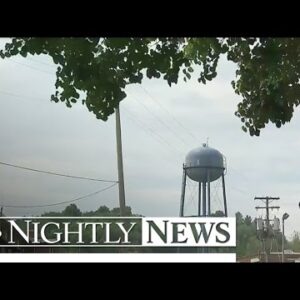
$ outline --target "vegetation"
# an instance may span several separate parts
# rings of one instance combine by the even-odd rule
[[[252,257],[258,255],[261,247],[259,239],[257,238],[256,223],[255,219],[248,215],[244,216],[239,212],[236,213],[237,231],[237,246],[235,251],[238,257]],[[119,216],[119,208],[114,208],[110,210],[107,206],[100,206],[98,210],[87,212],[81,212],[74,203],[65,208],[62,212],[51,212],[43,214],[43,216],[103,216],[107,217],[112,216]],[[300,237],[299,233],[295,232],[291,241],[286,242],[286,248],[300,252]],[[281,233],[279,232],[276,237],[275,240],[271,246],[271,250],[276,252],[281,250]],[[166,252],[176,250],[172,249],[154,248],[156,249],[135,249],[129,250],[124,248],[122,251],[139,251],[143,250],[148,252],[153,251]],[[221,211],[217,211],[213,216],[217,217],[221,217],[225,215]],[[128,212],[128,216],[140,216],[138,215],[133,215],[130,207],[127,207]],[[218,252],[224,252],[224,248],[220,249],[213,249]],[[110,248],[109,251],[116,251],[116,248]],[[232,249],[226,249],[225,252],[232,252]],[[135,230],[136,237],[138,236],[137,232],[138,228]],[[187,252],[192,250],[186,248],[185,251]],[[97,251],[104,251],[100,247]],[[90,249],[87,251],[95,251],[94,249]]]
[[[75,204],[69,204],[65,209],[60,212],[47,212],[41,215],[44,217],[66,217],[66,219],[59,219],[55,221],[58,223],[68,221],[68,217],[113,217],[120,216],[120,209],[118,208],[109,209],[108,207],[104,206],[100,206],[97,210],[93,211],[82,212]],[[133,252],[138,249],[132,248],[116,248],[112,247],[102,248],[84,248],[76,247],[74,248],[57,248],[53,251],[58,252],[120,252],[118,251],[127,252]],[[139,233],[141,229],[141,225],[138,223],[132,230],[130,233],[130,239],[133,243],[138,244],[141,242]],[[92,233],[92,228],[90,227],[85,229],[83,233],[83,242],[88,243],[91,241]],[[111,227],[110,236],[111,240],[117,240],[119,237],[119,229],[115,227]],[[131,217],[138,216],[133,214],[130,207],[125,207],[126,215]],[[75,243],[76,239],[75,235],[71,235],[70,240],[71,244]],[[74,231],[79,230],[71,222],[70,231]],[[50,236],[56,231],[53,229],[47,232],[47,236]],[[125,227],[130,227],[129,222],[125,221]],[[84,218],[80,220],[83,222],[87,222],[90,220]],[[99,233],[101,229],[97,228],[97,236],[101,236]],[[103,242],[104,238],[103,234],[99,240]],[[49,220],[46,219],[42,221],[45,223]],[[108,223],[111,220],[107,219]]]
[[[108,117],[126,96],[125,87],[130,84],[142,83],[143,78],[163,78],[170,86],[177,83],[180,75],[185,82],[190,79],[193,72],[198,71],[198,81],[203,84],[214,79],[217,75],[217,67],[221,55],[226,55],[228,60],[235,63],[237,67],[236,76],[232,82],[233,89],[242,99],[238,105],[235,113],[243,123],[242,129],[252,135],[259,135],[261,130],[269,121],[279,127],[292,119],[294,109],[300,104],[300,38],[13,38],[0,53],[1,58],[7,58],[17,55],[49,55],[57,66],[55,87],[56,91],[51,97],[51,101],[57,102],[62,101],[69,107],[80,100],[98,119],[107,120]]]
[[[298,232],[294,232],[292,237],[291,241],[288,242],[288,248],[295,252],[300,252],[300,233]]]
[[[227,253],[236,252],[238,258],[246,258],[259,256],[261,249],[261,242],[258,238],[256,228],[256,220],[246,214],[245,218],[239,211],[236,215],[237,228],[236,237],[237,244],[236,248],[217,248],[213,247],[208,251],[218,253],[218,252]],[[100,206],[96,211],[83,212],[73,203],[60,212],[48,212],[43,214],[42,216],[53,217],[66,217],[66,219],[59,219],[54,222],[65,222],[71,217],[111,217],[113,220],[115,216],[120,216],[119,208],[110,209],[105,206]],[[124,247],[96,248],[86,248],[74,247],[72,248],[53,248],[53,252],[128,252],[152,252],[163,253],[178,252],[178,248],[166,247],[137,248],[135,247],[128,248]],[[294,232],[292,239],[288,241],[285,238],[285,248],[296,252],[300,252],[300,236],[299,232]],[[268,246],[272,252],[281,252],[281,246],[282,236],[281,231],[275,234],[275,239]],[[130,233],[130,240],[137,244],[140,244],[140,232],[141,228],[139,222]],[[87,243],[91,242],[91,230],[84,230],[83,241]],[[181,247],[180,252],[192,253],[198,251],[198,248],[190,247]],[[119,236],[116,228],[112,228],[111,235],[111,239],[115,240],[119,238]],[[126,207],[129,216],[143,217],[140,215],[132,214],[130,207]],[[217,217],[222,217],[225,215],[222,212],[218,211],[212,216]],[[52,229],[46,231],[46,235],[51,238],[51,233],[52,235],[55,231]],[[76,239],[71,234],[70,243],[74,244]],[[22,222],[18,225],[25,231],[25,227]],[[77,231],[78,229],[71,226],[69,231]],[[42,224],[49,222],[46,218],[45,220],[39,220]],[[41,248],[36,248],[34,252],[39,252]],[[101,234],[97,230],[97,236],[101,236]],[[104,236],[99,239],[103,242]],[[81,221],[88,221],[83,218]],[[125,223],[125,227],[130,224]]]

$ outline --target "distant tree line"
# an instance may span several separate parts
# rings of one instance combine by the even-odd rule
[[[237,242],[236,252],[238,257],[252,257],[258,255],[261,250],[261,241],[258,239],[256,227],[256,219],[248,215],[244,216],[239,212],[236,213],[237,230],[236,234]],[[65,209],[60,212],[47,212],[41,215],[50,217],[55,216],[78,217],[76,216],[87,217],[95,216],[102,217],[112,217],[120,215],[120,210],[118,207],[110,209],[106,206],[100,206],[97,210],[93,211],[82,212],[75,204],[70,204]],[[295,252],[300,251],[300,235],[298,232],[294,232],[292,239],[290,241],[286,241],[286,248],[295,251]],[[279,252],[281,251],[282,233],[278,232],[270,245],[271,251]],[[112,252],[121,251],[114,248],[105,249],[101,248],[89,248],[84,251],[87,252]],[[155,249],[142,249],[146,252],[175,252],[175,249],[165,248]],[[126,207],[126,216],[142,216],[137,214],[132,213],[131,207]],[[225,215],[221,211],[217,211],[211,216],[222,217]],[[141,248],[128,250],[122,248],[122,251],[133,251],[137,252],[142,250]],[[232,249],[226,249],[225,252],[232,252]],[[217,251],[220,252],[224,251],[224,248]],[[68,251],[74,251],[74,247],[73,250],[65,250]],[[189,252],[187,248],[185,252]]]

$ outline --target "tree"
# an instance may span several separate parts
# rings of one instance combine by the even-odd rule
[[[75,205],[77,204],[71,204],[67,206],[62,213],[63,216],[73,216],[78,217],[76,216],[81,216],[81,212],[79,208]]]
[[[239,212],[236,213],[237,233],[237,246],[236,251],[238,256],[245,256],[254,255],[258,253],[259,249],[259,241],[256,236],[256,230],[255,221],[249,216],[247,215],[244,219],[243,215]]]
[[[46,217],[57,216],[63,216],[67,218],[56,220],[56,222],[60,224],[69,219],[66,217],[81,216],[81,222],[89,222],[89,217],[111,217],[112,219],[116,216],[120,216],[119,208],[114,208],[110,209],[106,206],[100,206],[96,211],[81,212],[75,204],[69,204],[63,211],[59,212],[47,212],[42,215]],[[91,248],[85,248],[85,252],[120,252],[124,252],[137,251],[133,248],[113,248],[107,247],[103,248],[93,247]],[[141,243],[140,238],[141,227],[141,223],[137,223],[137,226],[134,227],[130,233],[130,240],[137,244]],[[92,233],[92,228],[89,226],[83,230],[83,241],[87,242],[91,241]],[[110,237],[113,240],[117,240],[119,236],[119,229],[115,226],[111,226]],[[106,234],[105,230],[100,226],[98,226],[96,232],[97,232],[96,236],[103,240]],[[75,252],[80,252],[80,248],[69,247],[71,248],[59,248],[57,252],[73,252],[76,248]],[[49,237],[53,233],[55,233],[56,228],[51,227],[47,227]],[[131,207],[126,206],[127,216],[133,216]],[[75,224],[71,222],[70,231],[74,231],[78,230]],[[76,243],[76,235],[71,235],[70,239],[71,243]],[[129,221],[124,221],[125,228],[128,228],[130,226]],[[40,223],[45,223],[49,220],[44,219]],[[146,248],[145,252],[151,252],[153,249],[147,250]]]
[[[247,215],[246,216],[244,220],[245,224],[247,225],[251,225],[252,224],[252,220],[251,216]]]
[[[291,249],[296,252],[300,252],[300,236],[299,232],[294,231],[293,234],[292,239],[288,244]]]
[[[96,211],[97,214],[101,215],[106,216],[110,214],[110,211],[108,207],[106,206],[100,206]]]
[[[214,217],[225,217],[225,215],[223,211],[218,210],[216,211],[214,212],[216,213],[212,213],[211,216]]]
[[[106,120],[118,105],[126,96],[125,89],[126,85],[134,83],[141,83],[145,75],[149,78],[163,78],[170,86],[178,82],[179,75],[183,75],[186,82],[191,77],[196,65],[201,67],[198,81],[204,84],[217,76],[217,67],[220,56],[226,54],[228,60],[237,64],[236,78],[231,82],[236,93],[242,97],[235,113],[243,123],[242,129],[252,135],[259,135],[261,130],[270,121],[278,127],[290,121],[293,115],[294,109],[300,102],[300,84],[299,80],[300,66],[300,38],[294,38],[14,38],[11,42],[6,44],[4,50],[0,51],[0,57],[6,58],[20,54],[25,57],[29,54],[34,55],[50,55],[57,66],[56,91],[51,97],[51,101],[64,101],[69,108],[80,99],[80,93],[84,94],[83,104],[100,119]]]
[[[244,222],[243,215],[239,212],[238,211],[235,215],[236,219],[236,223],[239,224],[245,223]]]
[[[110,213],[111,213],[111,216],[120,216],[120,208],[118,207],[114,208],[113,208]],[[131,207],[127,206],[126,205],[124,215],[127,216],[132,216],[132,214]]]

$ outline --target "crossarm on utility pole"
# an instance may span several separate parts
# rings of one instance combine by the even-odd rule
[[[280,209],[280,206],[269,206],[269,209]],[[256,206],[255,209],[266,209],[266,207]]]
[[[281,198],[279,197],[255,197],[254,200],[268,200],[266,199],[273,200],[278,200]]]

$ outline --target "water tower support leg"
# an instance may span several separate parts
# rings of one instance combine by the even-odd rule
[[[185,195],[186,179],[186,170],[184,166],[183,168],[183,172],[182,185],[182,189],[180,205],[180,217],[183,217],[184,213],[184,205]]]
[[[208,169],[207,179],[208,191],[208,216],[212,215],[211,214],[211,204],[210,189],[210,173]]]
[[[198,216],[201,216],[201,182],[199,182],[199,186],[198,197]]]
[[[206,216],[206,182],[201,183],[203,184],[202,195],[202,201],[203,207],[202,212],[202,216]]]
[[[225,188],[225,183],[224,174],[222,174],[222,183],[223,193],[224,205],[224,209],[225,217],[229,216],[228,215],[227,208],[226,193]]]

